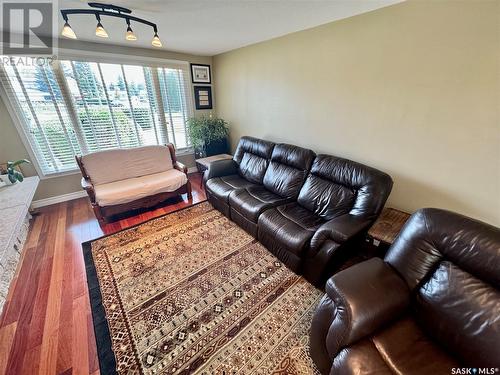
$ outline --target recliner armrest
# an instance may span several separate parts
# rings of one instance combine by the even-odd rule
[[[338,273],[328,280],[326,286],[326,294],[332,301],[335,307],[335,316],[330,326],[326,339],[326,347],[332,359],[340,349],[371,334],[385,324],[399,317],[409,305],[410,299],[410,291],[405,281],[393,270],[391,266],[379,258],[373,258],[364,262],[355,265]]]
[[[238,171],[238,165],[234,160],[230,159],[226,159],[222,160],[218,160],[213,162],[209,164],[209,168],[205,172],[204,176],[204,180],[207,181],[212,178],[217,177],[228,176],[226,175],[236,174]]]
[[[345,214],[330,220],[319,227],[311,239],[311,249],[318,249],[326,240],[330,239],[340,244],[346,242],[362,231],[368,228],[372,221],[368,219],[350,214]]]

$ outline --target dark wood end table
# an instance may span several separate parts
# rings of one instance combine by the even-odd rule
[[[221,160],[232,159],[233,157],[232,155],[226,154],[220,154],[211,156],[203,158],[197,159],[196,160],[196,165],[200,173],[204,173],[205,170],[207,170],[210,164],[215,161]]]
[[[232,155],[226,154],[217,154],[219,155],[215,155],[203,158],[197,159],[195,160],[198,171],[202,174],[208,169],[210,164],[215,161],[221,160],[232,159],[233,157]],[[203,177],[202,175],[200,186],[203,187]]]
[[[410,216],[408,213],[392,208],[384,208],[381,214],[369,230],[368,232],[368,236],[372,241],[374,246],[379,246],[381,243],[387,247],[393,243],[399,232]]]

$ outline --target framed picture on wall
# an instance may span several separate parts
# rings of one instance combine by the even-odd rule
[[[206,109],[212,109],[212,96],[211,87],[209,86],[194,86],[195,106],[197,110]]]
[[[210,84],[211,80],[210,65],[200,64],[191,64],[191,68],[192,80],[193,83],[201,83]]]

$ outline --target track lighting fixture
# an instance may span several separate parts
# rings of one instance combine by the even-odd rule
[[[162,43],[158,36],[157,25],[151,22],[131,15],[132,11],[126,8],[109,4],[95,3],[92,2],[87,4],[92,8],[98,8],[96,9],[68,9],[60,10],[65,23],[61,33],[65,37],[73,39],[77,39],[77,36],[69,24],[68,15],[85,14],[91,14],[95,16],[97,20],[97,25],[95,33],[98,37],[108,38],[108,34],[104,28],[101,22],[100,16],[107,16],[125,19],[127,26],[125,39],[129,41],[133,41],[138,40],[131,27],[130,21],[141,23],[152,27],[154,34],[151,45],[155,47],[162,47]]]

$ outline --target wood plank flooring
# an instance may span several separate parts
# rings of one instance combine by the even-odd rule
[[[0,374],[65,374],[99,374],[99,369],[81,243],[131,226],[178,209],[186,207],[206,199],[205,194],[200,185],[201,175],[196,173],[189,176],[193,190],[193,198],[189,201],[185,195],[181,198],[168,201],[160,207],[123,218],[118,221],[100,227],[93,213],[87,198],[70,201],[42,208],[32,221],[28,236],[0,321]]]

